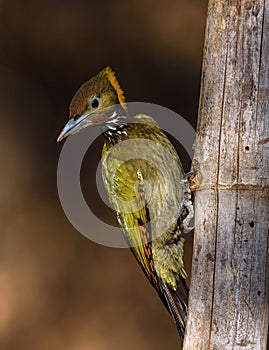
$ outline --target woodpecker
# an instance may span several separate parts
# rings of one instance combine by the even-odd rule
[[[70,104],[69,113],[69,120],[58,137],[58,142],[88,126],[101,126],[104,139],[104,144],[102,154],[102,177],[111,204],[115,211],[124,237],[146,276],[157,292],[165,306],[174,319],[181,341],[183,342],[187,315],[188,289],[183,260],[184,247],[183,228],[188,229],[188,225],[193,215],[193,210],[187,176],[185,175],[177,152],[165,134],[152,117],[142,114],[133,116],[129,115],[125,101],[124,94],[111,68],[107,67],[81,86],[75,94]]]

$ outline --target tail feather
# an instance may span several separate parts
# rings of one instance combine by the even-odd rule
[[[178,289],[175,291],[169,288],[165,282],[161,279],[161,284],[166,304],[168,310],[172,316],[176,325],[182,344],[184,339],[185,329],[187,317],[188,305],[188,298],[189,290],[186,282],[184,278],[181,278],[178,285]]]

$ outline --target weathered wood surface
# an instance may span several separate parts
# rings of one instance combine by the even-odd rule
[[[268,233],[269,206],[268,183],[269,164],[268,160],[269,142],[260,142],[269,137],[269,0],[238,1],[210,0],[209,4],[205,43],[200,105],[195,158],[200,167],[196,197],[196,223],[188,323],[184,346],[184,350],[233,350],[266,350],[268,323]]]

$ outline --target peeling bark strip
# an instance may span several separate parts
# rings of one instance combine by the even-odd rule
[[[266,350],[268,323],[268,220],[269,197],[268,193],[269,153],[269,143],[260,141],[268,139],[269,133],[269,0],[228,0],[210,0],[209,4],[205,42],[197,142],[195,158],[199,165],[198,184],[196,195],[196,223],[188,322],[184,350],[240,350]]]

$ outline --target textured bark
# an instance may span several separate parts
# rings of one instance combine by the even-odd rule
[[[194,163],[199,167],[196,196],[196,220],[192,274],[187,331],[185,339],[184,350],[208,350],[212,349],[229,350],[235,349],[254,350],[266,350],[268,323],[268,163],[269,143],[265,141],[269,135],[269,0],[238,1],[230,0],[209,0],[205,45],[197,139]]]

